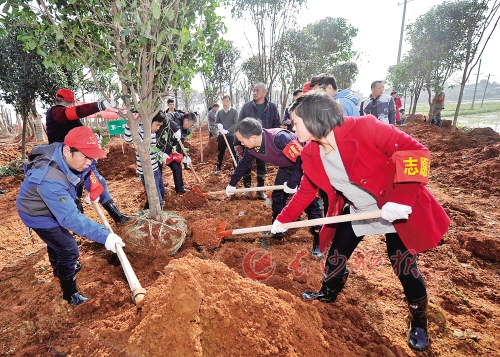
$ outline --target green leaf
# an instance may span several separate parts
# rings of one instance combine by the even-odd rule
[[[182,44],[187,44],[190,38],[190,34],[188,29],[187,28],[183,28],[180,34],[180,36]]]
[[[152,7],[153,15],[154,19],[158,20],[160,18],[161,14],[161,8],[159,3],[158,2],[154,2]]]
[[[7,2],[4,6],[2,12],[7,14],[8,12],[9,14],[10,7],[11,7],[9,2],[7,0]]]
[[[133,31],[132,30],[131,28],[127,28],[120,32],[120,36],[126,36],[131,35],[129,34]]]

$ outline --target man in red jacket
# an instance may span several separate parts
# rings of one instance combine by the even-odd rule
[[[424,280],[417,266],[417,253],[434,248],[448,229],[450,221],[446,213],[429,191],[425,187],[429,173],[429,152],[427,148],[408,135],[370,115],[357,118],[343,116],[342,108],[324,92],[312,91],[294,102],[290,108],[294,129],[299,141],[308,143],[301,152],[303,175],[298,191],[274,222],[272,233],[283,232],[281,225],[295,220],[306,206],[315,198],[319,188],[327,193],[330,203],[327,216],[381,210],[381,218],[349,222],[323,226],[320,235],[320,249],[324,250],[332,242],[327,258],[322,286],[319,292],[302,292],[304,299],[334,302],[345,284],[348,276],[347,261],[366,234],[384,234],[391,264],[403,287],[411,315],[408,343],[411,348],[420,351],[427,349],[429,342],[427,328],[427,292]]]
[[[55,101],[55,105],[48,110],[46,114],[46,127],[49,144],[56,142],[64,142],[65,137],[72,129],[83,125],[80,119],[90,115],[107,109],[111,109],[117,111],[114,100],[104,100],[75,106],[75,97],[73,91],[65,88],[61,88],[56,92]],[[105,189],[101,196],[99,197],[99,201],[116,223],[121,224],[132,223],[133,217],[125,215],[121,212],[114,202],[109,192],[106,181],[98,172],[96,168],[94,172]],[[81,198],[83,194],[83,183],[77,186],[77,205],[83,214],[83,207],[81,203]]]

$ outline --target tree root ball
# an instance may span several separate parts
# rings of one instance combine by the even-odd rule
[[[126,245],[125,249],[127,253],[138,254],[146,254],[152,257],[170,255],[174,255],[180,249],[186,238],[188,228],[184,218],[169,211],[162,212],[161,220],[156,220],[150,217],[149,210],[142,210],[138,215],[136,222],[123,228],[120,233],[122,238]]]

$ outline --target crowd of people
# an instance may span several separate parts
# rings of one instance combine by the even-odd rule
[[[369,234],[383,234],[392,268],[402,285],[410,313],[410,324],[407,340],[412,349],[422,351],[428,348],[427,313],[428,296],[425,283],[417,263],[418,253],[434,248],[448,229],[450,218],[425,186],[428,179],[429,149],[394,126],[406,124],[400,114],[401,101],[396,92],[386,95],[383,81],[373,81],[369,98],[359,103],[349,89],[340,90],[333,74],[318,74],[293,93],[293,99],[281,119],[277,106],[268,100],[266,83],[256,83],[253,89],[253,99],[236,111],[228,94],[221,98],[222,107],[215,102],[208,113],[209,138],[217,137],[218,156],[214,174],[221,175],[226,149],[232,158],[234,170],[226,188],[226,196],[232,196],[240,179],[245,189],[251,187],[252,168],[255,161],[258,192],[258,198],[266,201],[266,206],[272,209],[271,239],[281,240],[286,229],[281,225],[296,220],[303,211],[312,219],[381,210],[380,217],[335,224],[311,225],[312,255],[320,258],[326,253],[325,267],[320,291],[303,291],[303,299],[333,303],[346,284],[349,273],[347,263],[356,246]],[[56,94],[55,105],[48,110],[46,120],[49,145],[38,146],[30,153],[17,202],[20,217],[29,228],[34,230],[47,245],[48,255],[56,276],[60,279],[64,299],[76,306],[88,300],[77,290],[75,274],[80,270],[78,247],[70,231],[103,244],[109,250],[116,252],[116,245],[124,246],[122,239],[86,217],[81,204],[84,187],[92,201],[100,202],[117,224],[130,224],[134,218],[122,214],[109,194],[106,181],[96,169],[96,159],[105,157],[94,134],[79,119],[107,108],[117,110],[114,101],[108,100],[76,106],[73,91],[62,88]],[[167,111],[160,111],[152,118],[150,158],[160,205],[166,195],[162,169],[165,164],[173,171],[175,191],[180,194],[186,191],[183,181],[181,162],[189,170],[190,158],[181,151],[182,144],[197,121],[195,114],[178,111],[170,98]],[[264,184],[268,162],[279,167],[273,184],[285,187],[266,196]],[[434,123],[441,126],[440,112],[445,94],[436,93]],[[137,175],[144,185],[144,172],[137,152]],[[132,142],[131,129],[125,127],[125,141]],[[142,122],[137,129],[142,141],[145,131]],[[323,211],[317,201],[320,197],[323,201]]]

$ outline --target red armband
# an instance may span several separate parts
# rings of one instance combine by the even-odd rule
[[[396,167],[396,171],[394,181],[395,183],[414,182],[418,182],[424,185],[428,182],[430,166],[430,151],[414,150],[409,150],[407,151],[401,151],[395,152],[392,156],[392,160]]]
[[[67,107],[65,110],[65,114],[68,120],[74,120],[79,119],[79,118],[76,112],[76,106],[72,106],[74,107]]]
[[[282,151],[282,152],[287,158],[293,162],[296,162],[298,156],[299,156],[302,149],[303,148],[297,140],[291,140],[286,146]]]
[[[94,171],[90,171],[90,190],[89,195],[91,200],[94,201],[104,192],[104,187],[97,178],[93,172]]]

